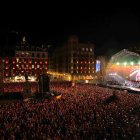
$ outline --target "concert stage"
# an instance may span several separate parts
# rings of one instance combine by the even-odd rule
[[[140,94],[140,88],[132,87],[123,86],[117,85],[111,85],[107,84],[106,86],[110,88],[112,88],[122,90],[126,90],[131,93],[135,93]]]
[[[127,90],[128,90],[132,92],[140,92],[140,55],[136,53],[126,50],[128,49],[124,49],[112,56],[109,62],[106,70],[106,74],[105,78],[106,84],[110,86],[111,87]]]

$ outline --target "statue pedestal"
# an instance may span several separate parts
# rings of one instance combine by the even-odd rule
[[[24,84],[23,91],[23,98],[29,98],[31,95],[31,89],[30,84],[27,80]]]

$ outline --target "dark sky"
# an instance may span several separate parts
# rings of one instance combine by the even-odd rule
[[[111,7],[111,8],[91,6],[92,7],[81,7],[68,5],[62,6],[52,5],[50,6],[49,4],[36,6],[32,5],[28,6],[24,5],[26,6],[21,5],[21,6],[8,7],[2,11],[0,27],[0,37],[1,37],[0,41],[1,47],[5,44],[4,36],[6,33],[6,31],[17,31],[20,33],[17,35],[11,32],[9,35],[9,39],[15,40],[19,40],[23,34],[24,35],[27,36],[27,40],[33,44],[39,44],[43,43],[52,44],[55,46],[58,44],[62,44],[67,39],[69,35],[78,35],[80,42],[90,42],[95,43],[96,47],[96,51],[97,55],[108,54],[106,55],[111,55],[124,48],[128,48],[130,46],[135,44],[139,44],[140,40],[140,10],[136,8],[121,8]]]

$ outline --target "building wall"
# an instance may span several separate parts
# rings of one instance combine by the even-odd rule
[[[66,43],[62,46],[57,48],[54,52],[51,58],[50,59],[52,64],[51,64],[50,68],[50,72],[61,73],[62,75],[64,74],[68,74],[74,80],[81,80],[89,78],[91,76],[93,76],[94,72],[94,44],[88,43],[79,43],[78,38],[74,36],[69,38],[67,43]]]
[[[45,47],[44,46],[38,47],[34,47],[30,46],[23,42],[18,46],[16,46],[15,52],[15,56],[11,57],[11,58],[7,56],[7,57],[4,58],[4,76],[5,80],[9,80],[7,79],[17,76],[25,76],[25,73],[27,73],[29,77],[30,76],[35,76],[35,77],[39,74],[47,73],[48,69],[48,52],[47,52]]]

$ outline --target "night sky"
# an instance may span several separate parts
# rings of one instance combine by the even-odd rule
[[[9,46],[20,40],[21,36],[25,35],[28,41],[32,44],[36,45],[44,43],[51,44],[55,47],[64,43],[70,35],[78,35],[80,42],[89,42],[94,43],[96,47],[95,46],[96,55],[106,55],[110,56],[123,48],[127,48],[136,44],[139,44],[140,40],[140,10],[136,8],[121,8],[111,7],[113,8],[98,7],[94,6],[89,8],[88,6],[83,7],[79,7],[63,6],[64,5],[58,6],[50,6],[46,4],[45,6],[30,6],[26,7],[22,6],[15,6],[9,9],[8,6],[8,12],[2,13],[0,27],[0,46],[2,50],[6,43],[5,38],[8,31],[9,42]],[[14,31],[19,33],[17,36]]]

